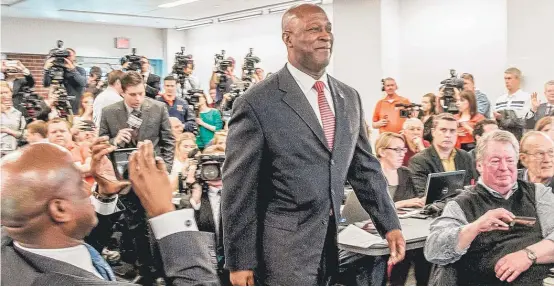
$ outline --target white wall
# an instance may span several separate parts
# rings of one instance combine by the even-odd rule
[[[1,30],[2,35],[1,48],[2,52],[45,54],[50,50],[56,47],[57,40],[63,40],[66,47],[74,48],[79,56],[98,57],[120,57],[130,53],[132,49],[115,49],[114,37],[125,37],[130,38],[131,47],[137,47],[137,54],[146,56],[150,58],[162,59],[164,55],[163,35],[161,29],[99,24],[91,24],[57,21],[2,17]]]
[[[165,74],[171,73],[173,65],[175,61],[175,53],[181,52],[181,47],[186,47],[185,55],[189,54],[190,52],[186,45],[185,34],[180,31],[176,31],[175,29],[163,29],[163,37],[164,55],[166,60],[164,64],[165,64]]]
[[[258,65],[263,68],[266,73],[270,72],[274,73],[281,69],[285,64],[287,60],[287,55],[286,48],[281,39],[281,20],[282,14],[272,14],[239,21],[217,24],[184,31],[186,42],[187,51],[194,55],[196,69],[195,73],[200,79],[203,88],[207,89],[212,71],[214,55],[222,50],[226,50],[226,55],[235,58],[236,62],[236,75],[240,75],[244,56],[249,52],[249,48],[254,48],[254,55],[260,57],[261,61]],[[322,5],[326,12],[331,20],[333,16],[332,5]],[[331,74],[333,69],[331,64],[328,70]]]
[[[522,70],[523,76],[523,88],[528,91],[537,91],[543,98],[541,99],[544,103],[545,100],[542,94],[544,90],[544,84],[549,80],[554,80],[554,23],[553,19],[554,5],[554,1],[550,0],[535,0],[531,1],[521,0],[508,0],[508,55],[507,66],[514,66]]]
[[[391,77],[395,78],[398,82],[402,82],[400,71],[400,13],[400,0],[385,0],[381,2],[380,13],[381,27],[381,38],[382,78]]]
[[[435,91],[440,81],[449,77],[449,68],[455,68],[459,74],[466,72],[472,73],[475,77],[477,87],[487,94],[492,102],[504,92],[503,73],[506,67],[507,51],[507,15],[506,0],[467,0],[463,1],[443,0],[411,0],[401,1],[400,10],[400,28],[401,32],[400,49],[400,94],[418,102],[423,94]],[[524,1],[529,4],[535,1]]]

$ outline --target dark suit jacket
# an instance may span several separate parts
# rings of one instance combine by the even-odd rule
[[[428,175],[430,173],[437,173],[445,171],[439,156],[433,145],[432,145],[411,158],[408,166],[413,175],[414,188],[416,192],[420,197],[425,195],[425,191]],[[456,170],[466,170],[466,173],[463,186],[471,184],[471,180],[477,178],[475,170],[475,163],[469,154],[465,151],[458,149],[454,159]]]
[[[364,115],[360,98],[355,90],[330,76],[328,78],[336,113],[336,128],[334,149],[330,151],[325,139],[323,129],[306,97],[286,67],[275,75],[255,85],[235,101],[231,118],[223,174],[222,212],[226,266],[231,270],[257,269],[258,279],[267,285],[315,285],[330,218],[337,220],[337,216],[330,216],[330,209],[338,216],[344,193],[344,184],[347,179],[355,191],[363,207],[368,211],[381,235],[400,227],[393,203],[387,192],[387,183],[382,173],[378,160],[369,152],[370,148],[364,122]]]
[[[536,122],[543,118],[543,117],[548,116],[547,112],[548,106],[547,108],[548,103],[541,103],[537,109],[537,111],[532,118],[528,119],[525,119],[526,123],[526,128],[529,129],[534,129]],[[552,108],[551,113],[554,112],[554,108]]]
[[[152,73],[149,73],[149,76],[146,82],[146,95],[150,98],[155,99],[155,98],[158,94],[160,90],[160,77]]]
[[[130,285],[129,283],[105,281],[87,271],[67,263],[32,253],[15,247],[11,238],[2,230],[2,243],[1,248],[2,264],[1,277],[2,285],[39,285],[43,286],[56,285],[82,286],[93,285]],[[204,232],[181,232],[162,238],[158,242],[165,272],[171,285],[219,285],[219,280],[216,273],[214,247],[210,240],[212,234]]]
[[[74,114],[78,113],[79,106],[81,98],[86,86],[86,71],[81,67],[77,66],[76,69],[70,72],[66,71],[64,75],[64,81],[63,83],[66,89],[69,96],[74,97],[74,100],[71,100],[72,109]],[[43,75],[43,86],[48,88],[51,84],[52,80],[48,71],[45,71]]]
[[[167,109],[164,104],[147,98],[143,103],[141,109],[143,122],[138,131],[138,141],[150,140],[153,144],[156,155],[161,156],[166,163],[170,172],[174,157],[175,139],[171,131]],[[127,110],[123,101],[121,101],[106,107],[102,111],[101,122],[99,132],[99,136],[109,136],[111,144],[120,130],[128,127],[127,123],[128,115]],[[127,147],[135,147],[131,142]]]

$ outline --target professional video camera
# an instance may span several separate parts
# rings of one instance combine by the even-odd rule
[[[70,101],[76,100],[74,96],[69,96],[67,92],[67,91],[63,85],[56,85],[55,87],[54,94],[58,94],[58,98],[54,104],[58,112],[60,118],[66,118],[71,115],[73,115],[72,107]]]
[[[231,91],[229,92],[230,98],[231,99],[227,100],[226,105],[221,107],[223,111],[228,111],[232,109],[233,104],[236,99],[237,98],[243,95],[250,88],[251,84],[251,82],[247,81],[241,81],[243,82],[238,82],[231,85]]]
[[[21,106],[27,111],[26,120],[28,123],[39,114],[42,112],[41,102],[42,101],[37,93],[31,88],[27,86],[25,86],[19,91],[17,96],[22,98]]]
[[[129,64],[126,69],[128,71],[135,71],[140,72],[141,70],[142,65],[141,60],[141,56],[137,55],[136,54],[136,48],[132,48],[132,54],[124,56],[120,60],[121,65],[125,64],[125,63],[129,62]]]
[[[191,75],[185,74],[184,69],[190,64],[194,64],[193,56],[189,54],[190,55],[184,55],[185,47],[181,47],[181,52],[177,52],[175,55],[175,60],[174,64],[172,68],[172,73],[176,79],[180,86],[182,92],[185,90],[185,80]],[[194,90],[197,87],[192,86],[192,82],[189,82]],[[183,95],[184,97],[184,92]]]
[[[185,98],[187,101],[189,105],[193,106],[195,113],[197,113],[198,115],[199,109],[199,102],[200,94],[204,94],[204,91],[200,89],[190,89],[192,90],[188,90],[186,95]]]
[[[195,182],[203,186],[206,181],[211,181],[220,180],[222,175],[222,167],[225,160],[225,154],[218,154],[214,155],[200,155],[193,158],[198,162],[195,177]],[[179,173],[179,193],[190,193],[191,186],[186,183],[186,177]],[[193,150],[189,155],[192,153],[196,154],[198,150]]]
[[[403,118],[409,118],[412,114],[413,112],[418,111],[421,107],[421,105],[413,103],[408,104],[398,103],[400,104],[395,104],[395,107],[400,108],[399,113],[400,111],[400,117]]]
[[[454,97],[455,93],[454,88],[458,89],[460,92],[463,88],[464,83],[463,79],[459,78],[457,74],[455,69],[450,69],[450,73],[451,77],[440,82],[441,86],[440,89],[444,88],[443,93],[444,106],[446,107],[445,111],[451,113],[457,113],[458,111],[456,106]]]
[[[215,63],[215,67],[218,69],[214,72],[219,75],[219,84],[217,85],[217,89],[222,93],[225,89],[225,85],[228,80],[228,78],[226,72],[228,68],[232,65],[232,61],[228,60],[225,59],[225,50],[221,50],[221,54],[216,54],[214,59]]]
[[[242,68],[244,73],[243,77],[243,81],[247,81],[252,82],[252,77],[255,72],[256,67],[254,66],[261,61],[259,57],[253,55],[253,48],[250,48],[249,53],[245,56],[244,61],[243,68]]]
[[[57,40],[57,48],[50,50],[50,51],[47,57],[49,59],[54,58],[52,65],[48,72],[51,78],[53,83],[62,83],[64,79],[65,65],[65,59],[70,58],[70,51],[62,48],[64,43],[62,40]]]

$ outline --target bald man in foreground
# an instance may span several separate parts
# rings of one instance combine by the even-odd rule
[[[246,94],[236,100],[230,122],[223,176],[222,210],[225,258],[233,285],[251,285],[255,283],[271,285],[326,285],[335,283],[338,270],[337,227],[346,179],[352,185],[362,205],[370,215],[379,233],[387,239],[391,252],[389,264],[395,264],[404,258],[405,244],[393,203],[387,191],[387,183],[377,159],[371,154],[360,97],[354,89],[326,74],[333,45],[331,25],[324,11],[316,5],[304,4],[290,9],[283,15],[282,38],[288,52],[288,63],[280,71],[249,89]]]
[[[1,253],[2,261],[1,280],[3,285],[123,285],[116,281],[113,271],[94,248],[84,243],[83,238],[92,231],[99,222],[96,212],[101,214],[100,218],[117,212],[117,193],[130,184],[109,179],[110,163],[105,155],[115,149],[107,143],[108,137],[98,138],[93,147],[92,171],[98,186],[91,199],[90,188],[82,179],[80,172],[73,163],[71,154],[63,148],[49,143],[39,143],[28,146],[5,157],[0,164],[2,178],[1,189],[2,241]],[[172,191],[163,160],[153,158],[153,145],[147,140],[129,159],[130,179],[134,190],[148,214],[151,227],[159,245],[165,272],[170,284],[181,285],[218,284],[214,260],[210,257],[210,250],[204,246],[214,235],[198,231],[191,208],[177,211],[171,202]]]

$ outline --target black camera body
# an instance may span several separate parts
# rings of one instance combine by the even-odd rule
[[[414,111],[418,111],[421,107],[421,105],[419,104],[412,103],[408,104],[398,103],[400,104],[395,104],[395,107],[400,108],[399,112],[401,118],[409,118]]]
[[[52,67],[48,71],[51,78],[54,83],[62,83],[64,79],[65,69],[66,71],[65,64],[65,60],[70,57],[70,51],[66,49],[63,49],[63,44],[64,44],[62,40],[57,40],[57,48],[50,50],[50,51],[47,57],[49,59],[53,58]]]
[[[203,90],[199,89],[191,89],[189,90],[188,90],[186,95],[185,98],[187,101],[189,105],[193,106],[196,113],[198,113],[199,106],[199,102],[200,96],[199,94],[203,94],[204,92]]]
[[[218,76],[219,78],[219,82],[217,86],[217,89],[222,93],[225,89],[225,85],[229,79],[226,73],[227,69],[231,66],[232,66],[232,61],[228,60],[225,59],[225,50],[222,50],[221,54],[216,54],[214,58],[216,68],[218,69],[214,72],[219,75]]]
[[[250,48],[249,53],[245,56],[243,66],[243,68],[242,68],[245,73],[244,78],[243,76],[243,81],[247,81],[252,82],[252,76],[254,73],[256,68],[255,65],[261,61],[259,57],[253,55],[253,48]]]
[[[182,84],[184,83],[185,78],[189,76],[184,73],[184,69],[190,64],[194,64],[193,56],[189,54],[190,55],[186,55],[184,54],[185,50],[185,47],[181,47],[181,52],[177,52],[175,55],[175,59],[174,64],[172,68],[172,74],[173,74],[178,78],[177,81],[178,82]]]
[[[456,106],[454,97],[455,93],[454,88],[459,89],[457,90],[462,91],[464,83],[463,79],[459,78],[458,77],[455,69],[450,69],[450,73],[451,77],[440,82],[441,86],[441,89],[444,88],[443,93],[444,106],[446,107],[445,111],[454,114],[459,112]]]
[[[221,180],[222,173],[221,169],[225,160],[225,155],[221,154],[222,155],[217,155],[202,155],[197,158],[198,162],[196,174],[196,178],[197,182],[201,183],[207,181]]]
[[[136,48],[132,48],[132,54],[128,55],[126,55],[120,59],[120,64],[122,65],[128,62],[129,62],[129,64],[126,69],[128,71],[133,71],[140,72],[141,70],[142,65],[141,60],[142,56],[136,55]]]
[[[42,101],[38,94],[31,88],[27,86],[25,86],[19,91],[17,96],[22,98],[21,106],[27,111],[27,116],[26,121],[28,122],[42,112],[41,102]]]
[[[235,100],[245,94],[245,93],[249,88],[251,84],[251,82],[245,81],[244,82],[238,83],[231,85],[231,91],[229,92],[230,98],[227,102],[225,106],[226,107],[222,107],[223,111],[227,111],[232,110],[233,105]]]
[[[66,89],[62,85],[58,85],[55,90],[54,93],[58,95],[58,98],[54,104],[59,114],[60,119],[61,118],[66,118],[70,115],[73,115],[71,102],[69,102],[75,99],[75,97],[73,96],[69,96]]]

